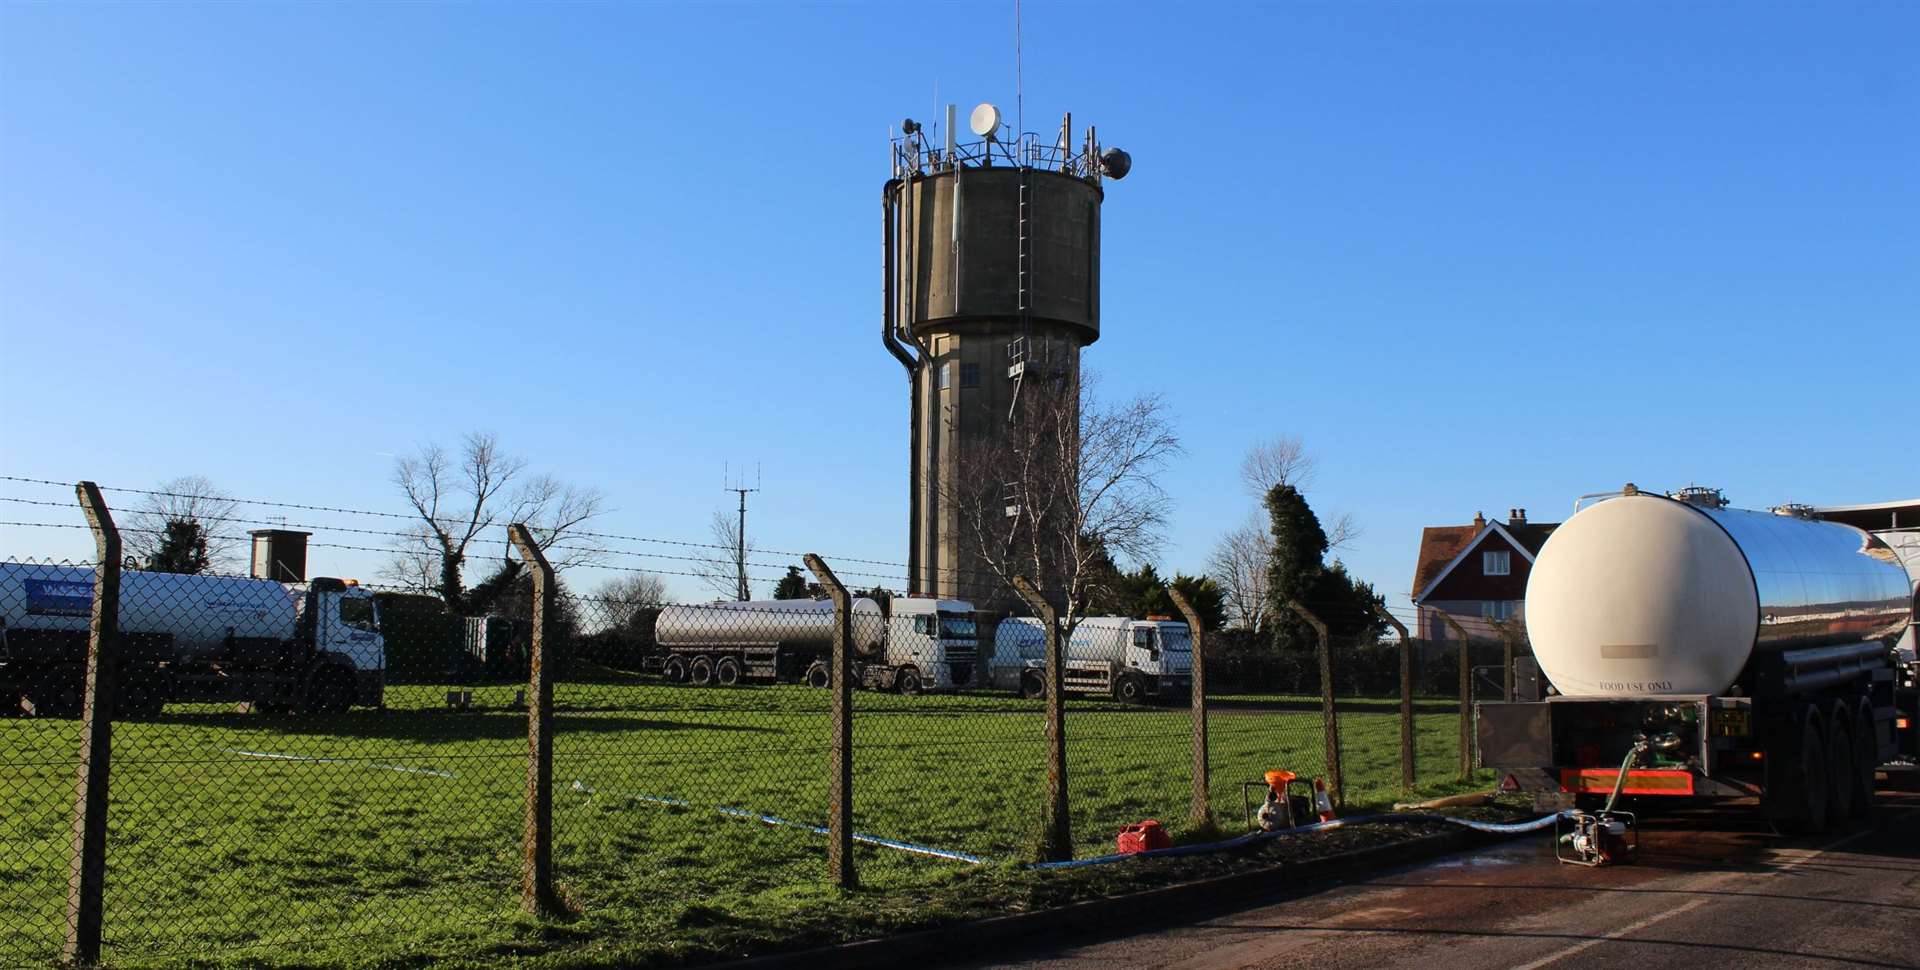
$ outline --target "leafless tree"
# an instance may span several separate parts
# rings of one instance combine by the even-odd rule
[[[1256,511],[1250,513],[1244,522],[1222,536],[1208,559],[1208,574],[1221,588],[1233,625],[1250,630],[1259,630],[1265,622],[1269,608],[1268,595],[1269,571],[1272,555],[1272,539],[1270,527],[1264,515]]]
[[[144,496],[138,506],[123,519],[124,552],[145,564],[160,550],[168,522],[191,522],[199,527],[200,536],[205,540],[210,572],[221,573],[238,571],[244,564],[246,523],[237,519],[238,501],[205,477],[195,475],[175,478],[162,483]]]
[[[1325,527],[1329,552],[1347,548],[1364,533],[1355,521],[1351,513],[1342,512],[1336,515]]]
[[[1161,397],[1147,394],[1116,405],[1108,405],[1093,395],[1089,381],[1061,383],[1028,388],[1017,407],[1015,424],[991,446],[977,445],[960,454],[958,473],[947,480],[944,500],[954,509],[963,545],[977,551],[980,562],[960,565],[1007,588],[1015,575],[1025,575],[1058,600],[1062,618],[1069,631],[1082,616],[1104,564],[1112,558],[1148,562],[1162,542],[1170,501],[1157,480],[1169,460],[1182,452]]]
[[[508,558],[503,526],[525,522],[557,570],[598,561],[605,553],[577,532],[604,511],[605,496],[597,489],[568,485],[548,475],[526,477],[526,461],[503,450],[492,433],[468,433],[456,455],[437,444],[422,445],[414,455],[397,458],[392,480],[420,520],[400,540],[387,572],[389,579],[437,591],[450,608],[458,612],[464,607],[463,570],[476,543],[484,543],[505,562]],[[481,537],[495,528],[501,528],[497,539]]]
[[[1256,500],[1264,500],[1267,494],[1278,485],[1291,485],[1303,491],[1312,481],[1317,463],[1300,438],[1282,434],[1251,446],[1243,459],[1240,472],[1243,485]]]
[[[666,603],[667,591],[665,579],[657,574],[642,572],[628,572],[602,583],[593,593],[590,626],[606,629],[627,627],[642,610],[660,607]]]
[[[691,569],[703,584],[723,599],[739,599],[742,576],[741,559],[749,559],[756,550],[756,544],[750,535],[741,543],[740,524],[736,515],[716,509],[710,524],[711,547],[703,550]]]

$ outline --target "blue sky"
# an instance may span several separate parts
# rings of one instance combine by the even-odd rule
[[[0,473],[138,486],[201,473],[240,496],[395,511],[390,455],[487,428],[540,469],[608,491],[607,532],[703,540],[727,461],[764,466],[752,530],[766,547],[904,560],[906,396],[900,368],[878,345],[878,200],[891,126],[948,102],[1014,104],[1012,4],[5,5],[0,15]],[[1722,485],[1738,504],[1871,502],[1920,494],[1911,380],[1920,313],[1920,9],[1908,4],[1574,4],[1074,5],[1033,1],[1024,8],[1026,127],[1047,131],[1066,109],[1136,160],[1104,206],[1103,337],[1085,359],[1111,393],[1164,392],[1188,447],[1166,479],[1177,506],[1162,568],[1198,571],[1211,544],[1247,511],[1234,470],[1246,445],[1279,432],[1302,436],[1320,461],[1310,498],[1323,513],[1351,512],[1366,532],[1344,558],[1390,595],[1405,597],[1420,528],[1526,505],[1535,519],[1560,518],[1576,495],[1624,483]],[[71,530],[0,529],[7,555],[79,554],[86,547]],[[317,569],[370,574],[377,556],[335,550]],[[78,520],[74,513],[9,505],[0,519]],[[60,498],[58,491],[0,482],[0,495]]]

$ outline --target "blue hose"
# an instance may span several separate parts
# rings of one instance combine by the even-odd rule
[[[1282,837],[1332,830],[1349,826],[1395,822],[1438,821],[1489,834],[1522,834],[1540,831],[1554,825],[1561,813],[1556,813],[1520,823],[1495,823],[1416,813],[1384,813],[1328,821],[1272,831],[1257,831],[1219,842],[1178,846],[1135,853],[1112,854],[1084,859],[1028,864],[1027,869],[1063,869],[1105,864],[1137,858],[1154,858],[1206,854],[1229,850]]]

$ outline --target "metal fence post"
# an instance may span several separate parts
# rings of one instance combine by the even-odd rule
[[[1046,634],[1046,722],[1048,803],[1043,852],[1046,861],[1065,861],[1071,859],[1073,850],[1069,812],[1064,714],[1064,650],[1057,612],[1028,578],[1017,576],[1012,581],[1013,588],[1042,621]]]
[[[1192,795],[1189,823],[1197,829],[1210,823],[1210,777],[1204,648],[1205,625],[1196,610],[1178,589],[1167,585],[1166,592],[1189,626],[1191,653]]]
[[[530,670],[527,696],[529,757],[527,768],[523,849],[523,910],[535,916],[553,915],[561,909],[553,889],[552,836],[552,781],[553,759],[552,715],[553,694],[548,659],[548,637],[554,591],[553,570],[525,524],[511,524],[508,535],[532,573],[532,627],[530,641]]]
[[[1414,684],[1413,650],[1408,631],[1404,624],[1383,607],[1376,607],[1376,612],[1397,634],[1400,651],[1400,752],[1402,783],[1403,789],[1413,789],[1416,780],[1415,757],[1415,724],[1413,698]]]
[[[835,612],[831,682],[830,719],[828,861],[830,880],[838,887],[851,888],[857,885],[852,846],[853,797],[852,664],[853,638],[850,594],[819,555],[807,554],[804,561],[831,599]]]
[[[1463,628],[1453,617],[1443,611],[1436,611],[1436,615],[1450,628],[1459,639],[1460,644],[1458,665],[1459,693],[1459,773],[1462,780],[1471,779],[1473,735],[1471,700],[1471,641]]]
[[[1324,750],[1328,786],[1334,799],[1344,805],[1344,796],[1342,780],[1338,721],[1334,698],[1333,666],[1331,654],[1329,629],[1325,623],[1296,599],[1290,600],[1287,606],[1314,628],[1318,639],[1318,658],[1321,686]]]
[[[113,707],[122,549],[121,538],[96,483],[79,482],[75,491],[95,538],[98,563],[94,578],[73,823],[72,853],[69,866],[68,931],[62,957],[68,964],[91,965],[99,961],[103,931],[103,906],[111,750],[111,714]]]

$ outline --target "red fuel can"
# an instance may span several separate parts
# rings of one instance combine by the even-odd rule
[[[1131,854],[1151,850],[1171,847],[1171,839],[1160,822],[1156,820],[1148,820],[1127,826],[1120,830],[1117,839],[1117,851],[1121,854]]]

